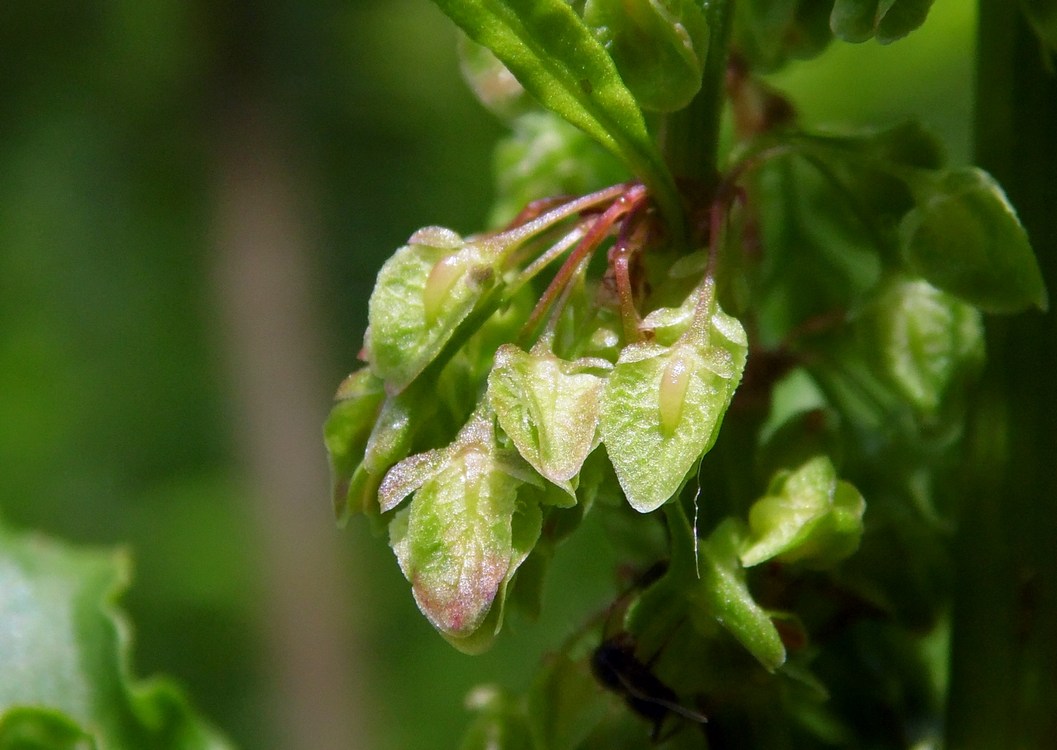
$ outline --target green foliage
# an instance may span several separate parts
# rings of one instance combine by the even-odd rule
[[[745,0],[735,4],[736,21],[734,39],[737,49],[749,59],[754,67],[764,70],[774,70],[784,65],[791,59],[809,59],[818,55],[828,46],[833,36],[830,26],[831,3],[822,0]]]
[[[340,518],[345,514],[347,505],[355,512],[364,512],[369,506],[371,493],[363,493],[359,485],[365,480],[362,465],[373,425],[379,413],[384,399],[383,382],[367,368],[350,375],[339,389],[335,399],[339,402],[332,411],[324,427],[324,438],[330,458],[332,481],[332,497],[336,513]]]
[[[945,485],[962,435],[966,396],[983,362],[982,312],[1014,312],[1047,304],[1045,288],[1024,229],[994,179],[976,168],[948,168],[942,144],[915,122],[851,133],[814,132],[798,127],[791,104],[754,74],[818,52],[831,40],[892,42],[924,23],[930,0],[753,1],[738,3],[731,28],[726,3],[588,1],[584,3],[443,0],[440,5],[484,49],[466,48],[468,75],[485,104],[513,119],[514,135],[499,150],[500,216],[513,218],[504,230],[462,238],[447,230],[423,229],[382,268],[371,302],[364,354],[370,366],[341,390],[325,435],[344,509],[363,510],[383,524],[419,608],[442,636],[463,652],[476,653],[494,644],[510,605],[537,617],[545,573],[558,545],[575,539],[586,516],[602,516],[617,549],[641,575],[614,596],[603,618],[573,632],[523,697],[492,688],[473,694],[475,718],[464,747],[580,748],[613,746],[631,714],[652,725],[652,739],[692,748],[695,723],[717,747],[895,746],[935,708],[920,633],[936,629],[948,606]],[[735,129],[719,170],[674,187],[651,142],[641,109],[692,115],[719,95],[700,87],[726,85]],[[638,179],[575,198],[554,194],[576,189],[575,164],[598,176],[598,152],[554,116],[530,112],[505,72],[548,108],[620,157]],[[873,653],[891,656],[887,692],[866,696],[848,664],[864,665]],[[740,54],[722,78],[706,62],[732,41]],[[870,721],[886,715],[897,728],[885,734]],[[622,717],[604,709],[618,698],[628,710]]]
[[[863,326],[867,331],[864,344],[879,362],[880,369],[906,400],[924,412],[934,412],[941,406],[958,384],[969,380],[979,369],[984,357],[984,340],[981,316],[975,308],[923,281],[892,280],[878,293],[871,310],[864,315]]]
[[[567,87],[563,116],[539,108],[549,79],[572,81],[580,61],[547,26],[521,35],[529,68],[563,60],[531,95],[487,47],[464,41],[465,66],[479,96],[512,130],[494,154],[498,197],[489,221],[481,179],[498,126],[456,93],[437,14],[387,0],[241,9],[164,0],[8,4],[1,27],[0,176],[0,503],[12,519],[80,539],[128,539],[142,574],[127,603],[138,624],[141,662],[180,671],[208,711],[250,747],[272,746],[273,712],[259,708],[257,589],[277,563],[259,564],[231,454],[219,379],[206,276],[214,253],[202,252],[219,134],[215,84],[222,82],[235,115],[247,100],[266,131],[277,103],[301,169],[325,251],[323,280],[337,331],[360,330],[378,248],[396,246],[412,216],[465,229],[525,224],[569,197],[625,184],[502,250],[474,234],[397,275],[391,323],[368,364],[344,382],[325,432],[339,517],[361,513],[398,539],[412,527],[452,533],[453,545],[432,549],[423,530],[405,552],[443,595],[442,561],[477,543],[505,555],[506,572],[475,631],[450,637],[466,651],[492,644],[502,617],[514,626],[477,665],[405,630],[406,593],[386,548],[356,550],[369,640],[382,670],[356,675],[372,687],[375,725],[402,747],[445,746],[456,717],[449,699],[476,669],[508,687],[474,692],[468,747],[644,748],[656,729],[659,747],[887,747],[1044,746],[1051,734],[1053,632],[1051,543],[1052,369],[1053,316],[1030,311],[995,328],[984,391],[983,312],[1046,305],[1027,238],[1049,259],[1046,100],[1009,81],[1047,58],[1037,41],[987,18],[978,48],[1001,72],[980,75],[1007,98],[981,97],[980,155],[1004,186],[968,167],[967,87],[951,74],[974,64],[968,41],[975,3],[937,3],[931,15],[964,20],[889,51],[846,47],[840,39],[890,40],[923,21],[928,2],[801,0],[566,2],[596,42],[588,53],[626,88],[645,125],[645,142],[624,94],[614,111]],[[177,693],[128,679],[122,663],[127,624],[110,616],[125,560],[3,533],[1,558],[29,588],[3,584],[0,599],[70,593],[71,608],[51,607],[28,632],[0,617],[0,690],[5,696],[71,675],[58,662],[76,646],[86,695],[115,698],[97,726],[59,706],[0,707],[0,747],[96,747],[98,732],[127,732],[127,747],[169,746],[163,727],[198,725]],[[744,331],[744,364],[707,453],[692,439],[684,457],[650,449],[628,470],[676,488],[657,514],[631,508],[599,430],[596,392],[635,351],[679,349],[703,278],[713,280],[719,306]],[[643,422],[672,444],[694,406],[686,361],[700,346],[664,366]],[[723,73],[735,118],[706,174],[675,159],[679,144],[714,143],[674,124],[718,117]],[[954,170],[936,140],[914,124],[864,133],[813,131],[810,121],[835,121],[827,99],[862,121],[888,122],[915,108],[953,146]],[[378,488],[408,456],[444,455],[447,474],[426,475],[399,507],[382,512]],[[638,202],[631,182],[665,166],[634,151],[644,142],[682,176],[677,194]],[[987,3],[1028,17],[1042,45],[1057,50],[1054,0]],[[26,633],[45,643],[49,667],[16,672],[11,651]],[[602,643],[620,643],[626,667],[608,686],[590,668]],[[478,408],[495,412],[489,439],[446,453]],[[498,469],[465,495],[451,491],[476,460]],[[947,680],[973,699],[941,725]],[[510,662],[531,662],[542,641],[551,649],[533,681]],[[951,589],[975,594],[981,617],[966,617]],[[955,631],[955,671],[947,672],[947,629]],[[722,18],[733,5],[732,66]],[[788,65],[792,74],[761,84],[756,75]],[[804,86],[798,72],[823,71],[824,85]],[[542,628],[509,621],[519,613],[542,617]],[[834,55],[808,67],[793,64],[828,49]],[[953,539],[964,555],[954,581]],[[789,102],[774,85],[802,88]],[[968,621],[981,638],[958,640]],[[671,231],[681,208],[687,231]],[[1028,701],[1045,714],[1033,725]]]
[[[694,0],[634,0],[628,3],[617,0],[588,0],[584,8],[584,20],[593,28],[613,59],[625,83],[643,109],[667,112],[676,111],[686,106],[700,89],[709,41],[709,28],[705,14]]]
[[[115,610],[115,601],[127,585],[130,565],[125,553],[76,549],[32,535],[20,534],[0,525],[0,632],[0,663],[4,664],[0,690],[0,748],[15,750],[89,747],[99,750],[166,748],[221,750],[230,746],[218,733],[195,715],[180,690],[169,682],[156,679],[147,682],[132,680],[128,670],[128,626]]]
[[[875,36],[880,43],[889,43],[903,37],[921,25],[925,20],[933,0],[835,0],[831,17],[831,26],[836,36],[848,42],[863,42]]]
[[[769,616],[754,598],[748,587],[738,552],[744,536],[741,526],[733,519],[728,519],[714,530],[701,544],[702,566],[702,592],[699,599],[704,611],[697,616],[710,616],[727,629],[769,672],[778,669],[786,660],[786,650],[777,629]]]
[[[415,455],[392,467],[379,491],[381,510],[393,510],[408,494],[413,494],[412,503],[390,524],[390,541],[421,610],[444,636],[460,649],[471,653],[485,649],[502,625],[502,603],[511,578],[537,542],[542,527],[539,506],[518,501],[518,488],[532,477],[516,455],[498,450],[492,430],[493,418],[489,412],[474,416],[450,447],[439,451]]]
[[[784,65],[790,60],[812,58],[821,53],[834,37],[847,42],[860,43],[873,39],[882,44],[889,44],[909,34],[925,22],[933,0],[745,0],[735,5],[739,23],[734,35],[738,50],[747,55],[754,68],[771,71]]]
[[[1001,189],[989,175],[977,168],[944,172],[931,179],[912,184],[917,206],[905,218],[900,227],[903,254],[910,266],[937,287],[958,296],[988,312],[1015,312],[1030,306],[1047,309],[1047,295],[1044,283],[1025,231]]]
[[[631,171],[653,187],[671,215],[675,215],[677,207],[673,180],[650,138],[638,104],[623,82],[612,59],[587,26],[564,0],[435,0],[442,10],[473,39],[490,50],[542,104],[580,128],[627,163]]]
[[[748,568],[775,557],[787,563],[804,561],[814,566],[831,566],[852,554],[858,546],[863,530],[862,518],[865,507],[865,500],[851,484],[837,480],[832,462],[826,456],[817,456],[791,471],[781,472],[772,479],[767,495],[753,503],[749,512],[750,533],[746,547],[740,554],[741,563]]]

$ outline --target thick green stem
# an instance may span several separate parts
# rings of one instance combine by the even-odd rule
[[[946,746],[949,750],[1050,747],[1057,736],[1057,553],[1057,474],[1052,463],[1057,454],[1057,393],[1052,376],[1057,370],[1057,312],[1029,313],[1007,320],[994,320],[989,328],[989,367],[971,439],[973,482],[966,489],[956,547],[957,564]],[[1055,180],[1052,157],[1053,137],[1057,130],[1057,80],[1044,69],[1038,44],[1015,4],[1006,0],[980,0],[976,137],[977,160],[1001,181],[1029,233],[1051,292],[1057,288],[1057,217],[1052,208]]]
[[[705,7],[710,26],[710,36],[701,89],[686,108],[672,114],[666,119],[661,134],[661,144],[666,161],[675,177],[713,183],[717,173],[720,128],[725,92],[725,82],[734,7],[734,0],[709,0]]]

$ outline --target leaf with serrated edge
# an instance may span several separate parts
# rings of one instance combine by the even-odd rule
[[[180,690],[167,680],[134,681],[128,673],[128,627],[113,604],[128,583],[130,563],[121,551],[74,548],[35,535],[11,532],[0,523],[0,633],[0,747],[22,748],[18,738],[34,724],[36,737],[46,736],[55,743],[47,747],[86,747],[78,738],[87,734],[95,747],[117,750],[148,747],[163,750],[222,750],[231,746],[207,724],[195,716]]]
[[[626,346],[608,379],[603,400],[600,430],[603,442],[628,501],[639,512],[651,512],[673,496],[698,458],[710,449],[743,371],[748,344],[741,323],[724,313],[713,301],[707,325],[696,323],[671,347],[648,343]]]
[[[633,96],[623,82],[609,54],[565,0],[434,0],[443,11],[474,40],[491,50],[529,92],[545,106],[586,132],[628,164],[629,168],[646,183],[671,218],[678,217],[681,212],[673,179],[649,136],[642,114]]]
[[[579,471],[586,457],[596,445],[596,436],[604,381],[598,376],[583,371],[584,367],[596,368],[601,364],[608,368],[609,364],[595,360],[581,364],[566,362],[542,349],[527,353],[512,345],[505,345],[496,352],[494,366],[488,378],[488,398],[502,428],[514,443],[522,457],[543,476],[572,494],[573,490],[569,482]]]

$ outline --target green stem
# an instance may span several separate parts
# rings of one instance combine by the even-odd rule
[[[718,172],[719,141],[721,120],[724,101],[727,64],[735,0],[710,0],[705,8],[710,27],[710,38],[700,91],[686,108],[669,116],[664,122],[661,133],[661,145],[666,161],[675,177],[713,184]]]
[[[975,475],[964,496],[960,526],[955,546],[957,568],[952,617],[951,665],[946,747],[950,750],[1049,747],[1057,733],[1057,558],[1053,547],[1057,534],[1057,476],[1052,462],[1057,453],[1057,393],[1052,384],[1057,366],[1057,311],[1046,314],[1031,313],[989,324],[989,365],[970,444]],[[1057,130],[1057,81],[1042,65],[1038,42],[1010,0],[980,0],[976,136],[977,160],[1001,181],[1027,229],[1050,289],[1057,289],[1057,217],[1051,208],[1055,182],[1051,160],[1053,135]]]

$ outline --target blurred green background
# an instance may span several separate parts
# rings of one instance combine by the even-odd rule
[[[452,28],[428,0],[208,2],[204,0],[18,0],[0,4],[0,514],[14,524],[85,543],[129,546],[136,561],[137,577],[124,603],[135,625],[137,674],[169,673],[184,683],[202,712],[245,748],[453,748],[467,719],[462,697],[477,682],[497,682],[516,690],[525,687],[540,656],[605,601],[614,563],[602,533],[591,525],[560,553],[546,591],[542,623],[513,622],[493,653],[470,659],[447,647],[418,613],[388,547],[356,519],[344,532],[334,528],[320,429],[333,387],[357,364],[370,288],[379,264],[419,226],[442,223],[466,234],[482,226],[490,206],[492,149],[504,127],[476,103],[459,78]],[[834,45],[819,59],[776,74],[774,84],[791,90],[809,124],[889,123],[917,116],[944,138],[956,163],[969,159],[975,4],[940,0],[923,30],[893,47]]]

